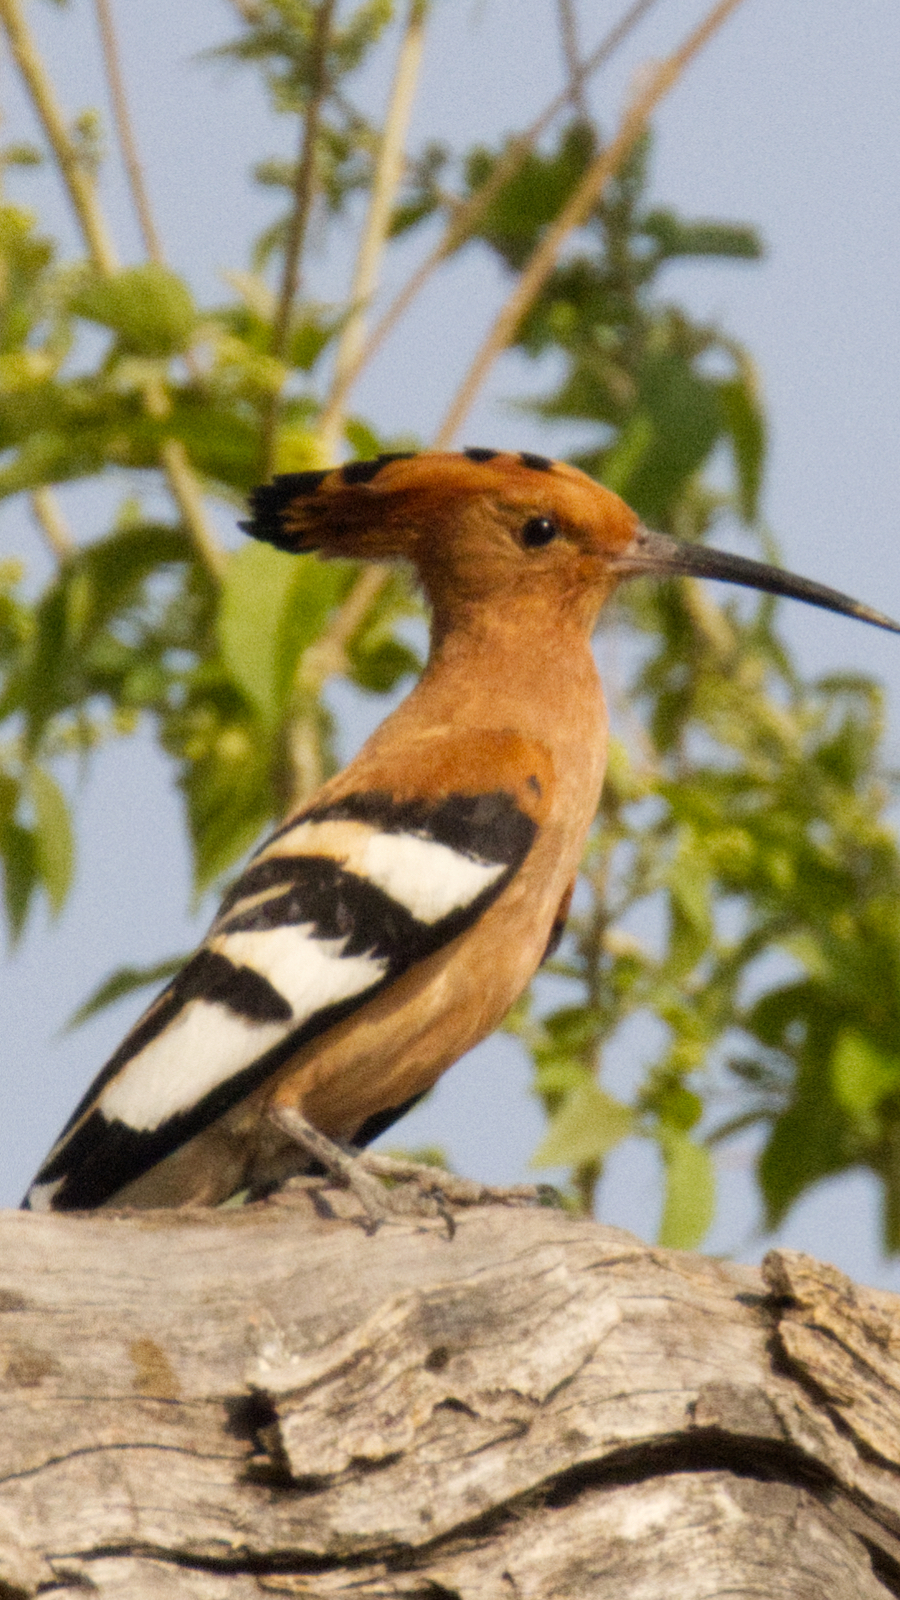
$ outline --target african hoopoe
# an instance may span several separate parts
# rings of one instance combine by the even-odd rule
[[[419,684],[348,765],[271,836],[227,894],[205,942],[146,1012],[88,1090],[31,1187],[25,1205],[52,1209],[216,1203],[245,1188],[260,1192],[311,1163],[283,1125],[297,1111],[324,1134],[364,1145],[399,1117],[461,1055],[498,1025],[561,931],[603,778],[608,722],[589,642],[599,610],[620,581],[643,574],[699,574],[788,595],[900,632],[900,625],[833,591],[761,564],[648,532],[620,499],[572,467],[537,456],[471,449],[462,454],[386,455],[333,470],[282,476],[254,493],[248,531],[284,550],[413,562],[432,610],[430,658]]]

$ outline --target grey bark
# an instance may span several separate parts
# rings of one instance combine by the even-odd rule
[[[440,1218],[362,1230],[351,1200],[300,1186],[277,1202],[235,1211],[66,1217],[0,1214],[0,1598],[97,1592],[104,1600],[257,1600],[263,1595],[484,1600],[700,1600],[710,1596],[872,1600],[900,1594],[900,1302],[797,1253],[773,1251],[760,1271],[644,1246],[629,1235],[537,1207],[474,1206],[457,1212],[454,1238]]]

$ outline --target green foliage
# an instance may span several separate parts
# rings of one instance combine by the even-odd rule
[[[150,725],[181,787],[198,891],[230,871],[262,831],[333,769],[332,730],[321,688],[336,670],[370,693],[386,693],[418,665],[397,627],[416,607],[403,575],[361,591],[356,567],[246,544],[214,555],[172,476],[172,446],[180,449],[195,488],[237,509],[269,461],[281,472],[323,465],[317,425],[335,351],[353,309],[295,294],[283,326],[277,321],[290,239],[304,248],[311,214],[317,249],[328,229],[353,230],[352,196],[371,187],[381,134],[352,98],[361,68],[376,61],[393,8],[384,0],[330,13],[310,0],[252,0],[237,38],[213,54],[263,76],[273,110],[314,130],[311,190],[301,194],[295,164],[261,156],[255,176],[286,208],[248,248],[248,263],[227,273],[224,303],[199,307],[189,284],[164,265],[64,260],[23,207],[0,204],[0,498],[96,478],[128,495],[96,537],[79,534],[40,593],[15,563],[0,565],[0,845],[9,936],[19,938],[37,896],[58,912],[71,884],[74,856],[67,773],[102,741]],[[553,978],[509,1020],[531,1051],[549,1126],[534,1161],[571,1170],[570,1203],[589,1209],[610,1154],[628,1140],[649,1140],[659,1159],[663,1242],[697,1245],[713,1214],[715,1147],[751,1127],[762,1141],[759,1184],[771,1225],[815,1181],[863,1165],[883,1182],[886,1246],[900,1249],[900,859],[886,815],[895,790],[881,771],[879,691],[863,677],[802,682],[779,639],[772,601],[718,605],[695,583],[630,587],[616,608],[628,671],[600,814],[591,838],[570,933],[550,971],[564,982],[565,1005],[552,1006]],[[723,509],[737,513],[755,540],[767,428],[752,358],[722,328],[699,323],[665,297],[668,265],[693,258],[748,263],[762,253],[751,228],[684,217],[647,201],[648,140],[637,145],[522,320],[515,341],[528,358],[553,357],[554,389],[531,408],[540,420],[575,423],[586,443],[576,462],[623,495],[648,523],[687,539],[706,538]],[[526,264],[600,148],[596,128],[577,120],[526,152],[467,237],[460,211],[517,148],[410,151],[389,231],[408,252],[422,223],[442,221],[512,278]],[[661,1043],[627,1101],[603,1078],[612,1042],[640,1014],[659,1018]],[[121,968],[86,1001],[75,1021],[174,970],[166,963],[151,969]],[[393,446],[370,417],[344,421],[344,439],[362,457]],[[99,159],[100,125],[89,113],[74,127],[73,157],[88,176]],[[175,491],[170,521],[147,506],[164,481]],[[731,464],[727,488],[714,490],[705,476],[713,458]],[[31,163],[36,152],[10,145],[3,163]]]
[[[178,276],[162,265],[148,263],[122,270],[109,279],[94,273],[82,281],[71,301],[71,310],[76,315],[100,324],[114,332],[118,349],[135,355],[160,358],[174,355],[188,348],[196,323],[196,312],[190,291]]]
[[[186,956],[182,954],[144,968],[127,966],[117,970],[104,980],[70,1018],[67,1025],[68,1030],[77,1028],[104,1009],[137,991],[152,985],[157,986],[171,978],[184,963]]]

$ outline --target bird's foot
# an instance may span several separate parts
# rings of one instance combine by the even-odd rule
[[[277,1126],[325,1168],[328,1174],[357,1197],[373,1229],[386,1222],[405,1220],[416,1217],[442,1218],[452,1238],[456,1225],[449,1207],[500,1204],[514,1206],[557,1203],[556,1191],[547,1185],[517,1185],[503,1188],[488,1186],[431,1165],[346,1146],[324,1135],[293,1107],[272,1107],[270,1114]],[[394,1185],[388,1189],[382,1179]]]

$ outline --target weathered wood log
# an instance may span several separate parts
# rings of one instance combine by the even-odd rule
[[[4,1421],[0,1475],[0,1598],[96,1592],[106,1600],[246,1600],[263,1595],[570,1600],[695,1600],[712,1595],[859,1600],[900,1594],[900,1302],[793,1252],[772,1252],[760,1271],[645,1247],[629,1235],[536,1207],[482,1206],[459,1212],[453,1239],[440,1219],[362,1230],[347,1196],[331,1205],[302,1185],[278,1201],[237,1211],[71,1216],[0,1215],[0,1387]]]

